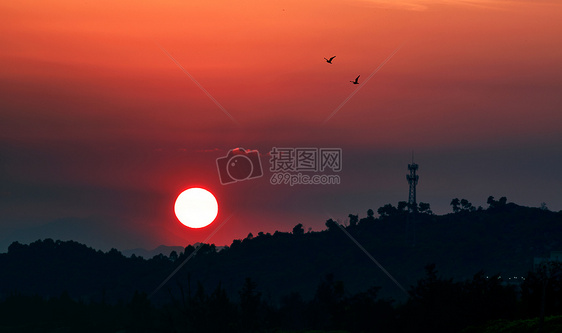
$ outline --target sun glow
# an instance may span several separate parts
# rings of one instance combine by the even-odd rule
[[[181,223],[190,228],[201,228],[209,225],[214,221],[218,213],[218,202],[212,193],[202,188],[191,188],[184,191],[177,197],[174,208],[176,216]]]

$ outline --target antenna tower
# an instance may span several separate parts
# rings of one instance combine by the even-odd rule
[[[412,163],[407,165],[410,172],[410,174],[406,176],[407,180],[409,184],[409,191],[408,208],[410,213],[414,213],[417,212],[416,191],[416,187],[419,177],[416,173],[418,169],[418,164],[414,163],[414,154],[412,151]]]
[[[414,246],[416,241],[415,228],[415,219],[417,211],[416,192],[416,187],[419,177],[416,173],[418,169],[418,164],[414,163],[414,154],[412,151],[412,163],[408,165],[408,169],[410,173],[406,176],[409,186],[408,210],[407,219],[407,228],[406,232],[407,242]]]

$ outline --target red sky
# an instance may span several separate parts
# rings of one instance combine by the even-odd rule
[[[320,231],[329,215],[345,221],[348,213],[364,215],[367,209],[407,199],[406,167],[414,149],[419,167],[418,201],[429,202],[437,213],[448,213],[450,199],[461,196],[483,207],[488,195],[503,196],[516,203],[533,206],[546,202],[550,209],[562,210],[561,176],[558,171],[562,154],[562,43],[562,4],[545,1],[213,1],[0,1],[0,198],[0,251],[13,240],[34,241],[33,237],[71,238],[99,248],[150,248],[164,243],[172,245],[202,241],[212,229],[194,231],[183,228],[173,217],[173,201],[182,189],[198,185],[213,190],[220,202],[219,222],[234,212],[232,219],[209,241],[222,245],[256,232],[290,231],[298,222]],[[270,186],[267,177],[223,186],[218,179],[215,160],[238,146],[266,153],[273,147],[336,147],[344,150],[341,185]],[[398,51],[326,124],[321,124],[357,87],[348,82],[361,74],[361,83],[398,47]],[[164,49],[234,117],[236,124],[168,57]],[[331,66],[322,59],[336,55]],[[261,161],[267,170],[269,160],[264,156]]]

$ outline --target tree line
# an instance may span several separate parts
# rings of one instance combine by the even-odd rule
[[[207,291],[202,284],[176,280],[173,288],[167,288],[168,302],[159,306],[152,304],[146,293],[134,292],[129,301],[110,304],[103,302],[87,302],[73,298],[66,291],[57,297],[45,298],[14,293],[5,298],[0,304],[0,331],[5,332],[102,332],[241,332],[306,332],[310,331],[371,332],[446,332],[477,331],[488,323],[500,320],[508,321],[531,318],[548,318],[552,316],[562,316],[562,263],[551,262],[534,271],[530,271],[521,285],[508,284],[499,276],[486,276],[484,272],[477,272],[471,279],[460,281],[442,277],[434,264],[426,265],[426,275],[408,290],[408,299],[404,302],[379,297],[379,287],[374,286],[362,292],[350,293],[343,282],[328,273],[318,285],[311,300],[304,300],[298,292],[291,293],[274,302],[261,292],[258,284],[248,276],[234,298],[230,298],[220,282],[213,290]]]
[[[551,212],[543,205],[539,208],[524,207],[489,197],[487,209],[475,208],[465,199],[452,199],[453,214],[439,216],[432,213],[430,207],[415,210],[419,245],[413,248],[402,240],[401,232],[410,212],[405,201],[396,207],[389,204],[378,209],[378,219],[371,208],[363,218],[351,213],[347,222],[326,221],[327,231],[313,232],[299,223],[289,232],[250,234],[218,252],[215,244],[190,245],[181,251],[146,259],[135,256],[126,259],[116,248],[104,253],[73,241],[43,240],[26,245],[14,242],[5,254],[0,254],[0,332],[46,331],[201,332],[275,332],[312,330],[358,332],[458,332],[471,329],[476,332],[491,321],[535,320],[546,330],[553,316],[562,315],[562,270],[555,262],[521,274],[517,284],[498,274],[515,265],[531,268],[522,262],[560,248],[561,213]],[[393,287],[372,262],[340,231],[344,228],[406,286],[410,286],[406,297],[389,296],[388,290]],[[189,262],[152,299],[147,296],[165,277],[189,257]],[[481,269],[494,273],[487,276]],[[418,265],[421,273],[415,274]]]

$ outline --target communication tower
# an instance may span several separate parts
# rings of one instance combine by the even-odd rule
[[[418,169],[418,164],[414,163],[413,152],[412,153],[412,163],[408,165],[408,170],[410,171],[410,175],[406,175],[407,180],[409,184],[409,196],[408,203],[409,213],[413,213],[417,212],[416,191],[416,187],[419,177],[416,173]]]
[[[414,163],[414,155],[412,151],[412,163],[408,165],[408,169],[410,173],[405,176],[407,180],[409,185],[409,189],[408,208],[406,231],[406,241],[408,245],[415,246],[416,241],[415,224],[417,210],[416,191],[416,187],[419,177],[416,173],[418,169],[418,164]]]

